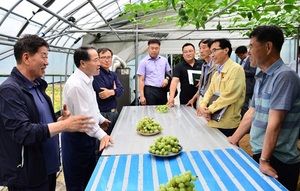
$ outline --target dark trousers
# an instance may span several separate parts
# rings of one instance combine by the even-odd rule
[[[112,122],[109,125],[108,130],[104,131],[109,135],[110,135],[118,118],[119,115],[118,112],[101,112],[102,116],[106,118]],[[101,156],[103,150],[101,151],[99,151],[100,141],[98,140],[96,140],[96,151],[95,149],[96,157],[96,161],[98,161],[100,156]]]
[[[150,86],[145,85],[144,88],[144,95],[146,99],[146,105],[165,105],[167,102],[167,90],[166,88],[162,88]]]
[[[272,156],[270,160],[270,165],[275,169],[278,174],[278,181],[290,191],[295,191],[297,187],[297,184],[299,175],[299,171],[300,163],[292,164],[287,164],[282,162],[273,156]],[[254,156],[253,154],[253,158],[258,164],[261,154],[255,154]]]
[[[26,188],[22,188],[12,187],[8,186],[8,190],[11,191],[55,191],[56,185],[56,173],[50,175],[48,175],[48,177],[47,181],[43,183],[43,184],[36,187]]]
[[[96,158],[95,154],[96,144],[96,138],[91,137],[84,133],[73,133],[63,132],[61,136],[62,148],[62,155],[63,169],[66,186],[66,191],[83,191],[87,185],[90,178],[96,165]]]
[[[249,102],[252,97],[252,95],[246,95],[245,97],[245,101],[243,106],[241,110],[241,117],[242,119],[245,113],[246,113],[249,108]]]
[[[102,116],[106,118],[112,122],[110,123],[107,131],[105,132],[109,135],[110,135],[118,118],[119,115],[118,112],[103,112],[101,111]]]
[[[222,132],[226,137],[232,136],[234,132],[235,132],[237,128],[230,129],[226,129],[218,128],[218,130]]]

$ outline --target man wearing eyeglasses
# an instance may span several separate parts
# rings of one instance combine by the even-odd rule
[[[191,73],[196,71],[197,72],[201,72],[201,68],[203,63],[198,60],[195,59],[195,55],[196,53],[194,45],[190,43],[186,43],[182,46],[183,58],[184,60],[176,65],[174,69],[174,74],[171,82],[170,89],[170,95],[169,99],[167,103],[168,105],[173,106],[174,104],[174,98],[178,83],[180,82],[180,93],[179,98],[180,104],[184,104],[184,105],[188,103],[190,99],[192,99],[196,92],[197,92],[198,88],[197,84],[192,83],[189,79],[189,72]],[[196,102],[192,105],[196,108]]]
[[[245,97],[245,89],[246,85],[245,80],[245,74],[243,68],[238,64],[232,61],[230,57],[232,50],[231,43],[226,39],[216,39],[212,41],[211,50],[211,56],[214,63],[218,65],[218,71],[213,75],[210,86],[204,95],[203,100],[200,104],[200,109],[201,115],[205,117],[208,122],[207,126],[219,129],[224,135],[228,136],[232,135],[238,126],[241,120],[241,109],[244,103]],[[212,118],[212,114],[226,107],[228,107],[224,114],[219,121],[213,120]],[[210,101],[213,96],[218,96],[218,99],[217,99],[209,105],[208,105]]]
[[[106,133],[110,135],[118,117],[117,104],[117,97],[120,97],[124,91],[124,89],[116,73],[116,72],[109,70],[112,65],[112,59],[113,53],[110,49],[106,48],[101,48],[97,50],[99,55],[100,63],[100,71],[99,75],[94,76],[93,87],[95,91],[99,110],[103,116],[111,121],[107,129],[105,129]]]

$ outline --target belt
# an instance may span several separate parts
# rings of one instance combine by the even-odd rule
[[[144,86],[147,87],[157,89],[163,89],[160,87],[158,87],[146,85]]]
[[[117,112],[117,109],[113,108],[114,109],[103,111],[100,112],[110,112],[114,113]]]

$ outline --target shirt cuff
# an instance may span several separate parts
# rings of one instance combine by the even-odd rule
[[[102,114],[100,113],[100,117],[99,117],[99,124],[102,124],[106,120],[106,118],[102,116]],[[100,111],[101,112],[101,111]]]
[[[107,135],[99,126],[99,129],[96,133],[95,131],[94,137],[98,139],[99,140],[100,140],[106,135]]]
[[[101,127],[97,124],[93,125],[92,124],[92,129],[91,129],[87,132],[86,132],[90,137],[94,137],[98,139],[99,140],[101,140],[106,134]]]

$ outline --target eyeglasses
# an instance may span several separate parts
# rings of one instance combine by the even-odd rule
[[[216,54],[214,53],[218,50],[222,50],[224,48],[215,48],[211,50],[210,55],[212,54]]]
[[[105,56],[107,57],[104,56],[99,58],[102,60],[108,60],[112,59],[112,56]]]

